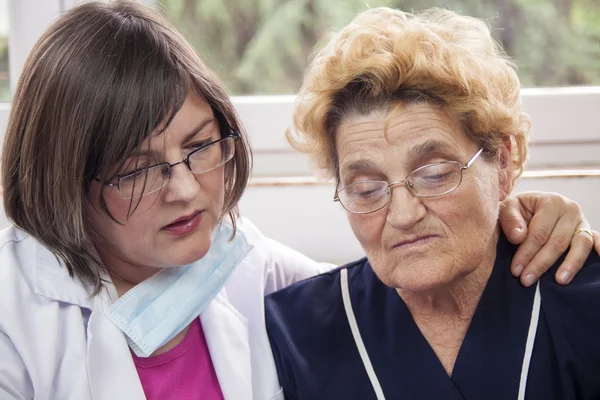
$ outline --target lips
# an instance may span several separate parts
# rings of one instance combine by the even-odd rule
[[[161,230],[165,231],[177,236],[184,235],[196,229],[200,222],[201,218],[203,214],[203,211],[195,211],[195,212],[179,218],[175,220],[169,224],[164,226]]]
[[[397,242],[393,247],[396,248],[406,246],[408,246],[422,242],[424,242],[437,237],[437,235],[421,235],[423,236],[418,236],[410,237],[406,238],[401,241]]]

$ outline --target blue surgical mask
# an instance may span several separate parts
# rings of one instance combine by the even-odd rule
[[[233,231],[230,225],[223,223],[215,231],[210,249],[204,257],[192,264],[181,267],[166,268],[131,289],[111,306],[107,316],[125,334],[130,347],[137,356],[148,357],[159,348],[168,342],[199,316],[220,291],[235,268],[245,257],[253,247],[248,244],[245,235],[238,230],[233,240],[229,241]]]

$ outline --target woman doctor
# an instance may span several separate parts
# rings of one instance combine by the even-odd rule
[[[167,21],[142,6],[128,1],[109,4],[87,3],[64,13],[45,33],[34,48],[24,68],[15,96],[4,145],[2,172],[5,211],[14,225],[0,233],[0,399],[283,399],[264,325],[264,295],[317,273],[325,267],[276,242],[265,238],[252,224],[236,219],[236,208],[250,173],[250,154],[245,133],[222,84]],[[522,214],[535,213],[529,235],[538,238],[543,231],[551,241],[534,258],[532,266],[547,270],[558,254],[551,249],[555,237],[567,237],[584,222],[575,204],[556,195],[526,195],[508,202],[503,220],[508,233],[519,227],[526,236]],[[571,259],[563,267],[576,274],[589,249],[574,241]],[[522,259],[525,266],[543,243],[528,240]]]

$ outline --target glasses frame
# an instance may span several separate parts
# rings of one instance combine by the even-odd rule
[[[231,160],[231,159],[210,169],[196,172],[192,170],[190,159],[193,155],[206,149],[211,146],[229,139],[233,137],[234,143],[234,156],[235,154],[235,144],[240,138],[239,133],[234,132],[232,133],[193,150],[182,160],[172,164],[167,162],[163,162],[151,165],[150,166],[138,169],[124,175],[117,176],[117,183],[106,183],[105,186],[108,187],[117,188],[121,197],[126,200],[129,200],[133,198],[140,198],[148,194],[154,193],[162,189],[167,184],[163,184],[160,188],[147,192],[145,190],[141,196],[131,197],[128,198],[124,197],[121,191],[121,180],[139,172],[142,171],[161,166],[168,166],[169,170],[168,176],[165,180],[167,183],[171,176],[171,169],[175,166],[184,163],[191,173],[196,174],[200,174],[211,171],[221,165],[222,165]],[[98,181],[100,180],[96,179],[94,180]]]
[[[389,194],[387,202],[380,207],[374,210],[365,212],[357,212],[348,210],[340,200],[339,197],[339,193],[349,186],[356,183],[369,182],[367,181],[356,182],[338,189],[336,186],[333,202],[339,202],[346,211],[355,214],[368,214],[376,212],[386,207],[391,203],[393,188],[404,184],[407,188],[414,196],[424,198],[434,198],[443,196],[453,191],[461,185],[463,178],[463,171],[468,170],[484,150],[485,149],[481,148],[463,165],[457,161],[442,161],[424,165],[417,168],[408,174],[404,180],[388,183],[384,181],[371,181],[374,182],[382,182],[387,184],[386,193]],[[428,167],[448,163],[457,164],[460,168],[460,179],[456,185],[450,189],[442,193],[433,195],[425,195],[417,194],[414,190],[414,185],[409,178],[417,172]]]

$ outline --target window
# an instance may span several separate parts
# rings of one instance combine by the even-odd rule
[[[524,87],[546,87],[600,84],[600,0],[370,0],[287,0],[283,1],[263,0],[248,1],[224,0],[161,0],[160,5],[163,11],[178,27],[196,48],[204,61],[222,77],[233,94],[292,94],[298,90],[309,58],[316,44],[323,44],[328,33],[345,25],[359,12],[368,7],[386,6],[408,10],[420,10],[433,6],[448,7],[460,13],[486,19],[490,24],[497,39],[502,42],[508,54],[517,60],[520,77]]]
[[[0,0],[0,102],[8,102],[10,99],[10,88],[8,70],[8,37],[9,31],[8,4],[8,0]]]

